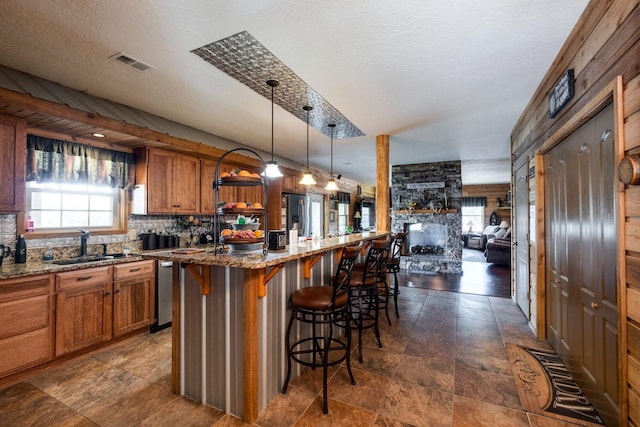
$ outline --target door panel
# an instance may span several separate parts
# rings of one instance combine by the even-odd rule
[[[516,172],[515,189],[515,223],[516,260],[515,258],[516,267],[515,271],[516,277],[516,299],[517,303],[527,318],[530,319],[530,289],[529,266],[529,238],[528,234],[529,226],[529,194],[528,171],[528,166],[525,162]]]
[[[613,126],[613,107],[609,106],[545,155],[546,224],[547,290],[547,330],[549,342],[568,366],[577,381],[605,419],[612,421],[617,419],[618,362],[617,355],[618,326],[617,322],[616,259],[615,165],[613,137],[611,130]]]

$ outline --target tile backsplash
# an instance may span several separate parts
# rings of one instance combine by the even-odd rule
[[[91,235],[88,241],[87,254],[101,254],[103,250],[103,244],[107,244],[107,253],[121,253],[126,246],[134,253],[142,251],[142,243],[137,236],[141,233],[151,231],[158,233],[164,232],[180,237],[180,246],[184,247],[197,243],[200,234],[209,230],[209,217],[203,216],[204,224],[199,226],[184,226],[187,216],[165,215],[131,215],[128,220],[129,232],[136,237],[131,238],[129,233],[108,235]],[[54,251],[54,259],[63,259],[80,255],[80,233],[78,236],[27,240],[27,262],[34,261],[41,261],[46,250],[50,248]],[[0,214],[0,243],[11,247],[12,251],[15,247],[17,236],[16,214]],[[13,263],[15,259],[11,256],[4,259],[3,263]]]

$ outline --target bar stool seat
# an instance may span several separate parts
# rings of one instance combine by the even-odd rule
[[[346,361],[346,366],[352,385],[356,383],[351,368],[351,324],[349,314],[349,295],[347,289],[355,262],[361,250],[360,246],[352,246],[343,248],[331,285],[304,287],[293,292],[290,298],[291,308],[291,315],[285,337],[285,345],[287,353],[287,373],[281,393],[286,394],[291,374],[292,361],[312,368],[323,367],[323,412],[328,414],[328,367],[336,365]],[[310,325],[311,336],[302,337],[291,344],[290,340],[292,327],[295,321]],[[334,327],[345,329],[344,338],[334,331]]]

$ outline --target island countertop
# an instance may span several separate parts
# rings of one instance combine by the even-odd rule
[[[325,252],[334,249],[360,243],[362,241],[370,240],[386,236],[390,232],[365,232],[324,239],[317,241],[308,240],[303,243],[294,242],[283,250],[271,250],[265,255],[259,252],[231,254],[227,251],[215,255],[213,247],[202,246],[194,248],[202,250],[202,252],[184,254],[176,253],[176,249],[143,253],[142,257],[146,259],[154,259],[193,264],[219,266],[226,266],[238,268],[255,269],[265,268],[301,258]]]

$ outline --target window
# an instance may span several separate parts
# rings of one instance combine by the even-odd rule
[[[34,220],[36,231],[43,232],[82,228],[116,229],[120,228],[119,220],[120,200],[119,190],[108,187],[77,184],[43,183],[27,182],[27,209]]]
[[[349,204],[347,203],[338,203],[338,234],[346,234],[346,228],[348,224]]]
[[[462,206],[462,229],[466,232],[476,232],[481,233],[484,229],[484,206]]]

